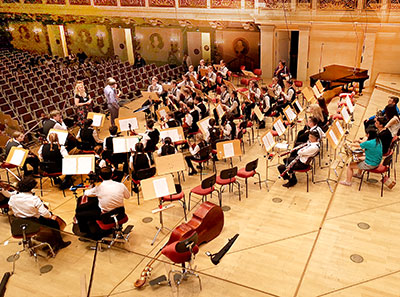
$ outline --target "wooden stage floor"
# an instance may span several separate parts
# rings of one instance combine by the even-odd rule
[[[288,296],[347,296],[351,297],[364,296],[400,296],[400,214],[399,185],[392,190],[385,187],[384,197],[380,198],[380,183],[364,183],[362,190],[358,191],[359,180],[355,180],[350,188],[332,182],[333,194],[325,183],[310,184],[310,190],[307,194],[305,175],[298,174],[299,183],[292,189],[282,187],[283,181],[279,179],[276,167],[270,167],[268,173],[273,182],[269,182],[270,192],[263,183],[261,190],[249,181],[249,196],[246,200],[243,189],[242,201],[238,200],[237,193],[223,192],[223,205],[231,208],[225,212],[225,224],[222,233],[213,241],[202,246],[194,262],[204,287],[200,291],[197,279],[193,278],[183,282],[179,288],[166,286],[153,287],[147,286],[140,290],[135,289],[133,284],[149,260],[169,237],[168,231],[160,234],[154,246],[150,245],[160,218],[150,212],[157,206],[157,201],[142,201],[139,206],[135,195],[125,203],[130,224],[135,225],[128,244],[98,253],[91,296]],[[89,279],[94,251],[89,249],[90,243],[80,241],[71,232],[75,206],[75,199],[70,191],[65,199],[61,192],[47,182],[43,200],[50,203],[51,210],[68,222],[65,239],[73,241],[71,246],[59,252],[55,258],[39,260],[41,266],[51,264],[54,270],[40,276],[33,259],[24,253],[16,263],[15,275],[10,278],[5,296],[80,296],[84,281]],[[350,130],[349,140],[364,134],[362,120],[386,105],[388,94],[382,90],[366,89],[364,95],[358,98],[355,114],[355,121]],[[5,260],[21,248],[11,236],[7,218],[3,215],[0,219],[0,274],[12,270],[12,264]],[[233,159],[234,166],[242,167],[248,162],[259,157],[259,171],[264,179],[266,173],[264,152],[257,139],[251,146],[246,142],[244,155],[241,160]],[[205,254],[206,250],[216,253],[236,232],[241,235],[219,265],[215,266]],[[163,213],[165,226],[171,229],[184,221],[182,208],[179,204]],[[168,273],[172,266],[167,258],[162,256],[153,266],[152,278]],[[191,188],[199,184],[199,175],[188,177],[185,173],[187,179],[182,185],[187,198]],[[121,116],[131,115],[133,110],[141,105],[142,100],[138,99],[128,105],[131,110],[121,109]],[[328,177],[328,169],[316,169],[316,181]],[[331,171],[331,178],[342,180],[345,173],[343,169],[338,169],[339,178]],[[355,263],[349,258],[353,255],[361,255],[363,263]],[[218,161],[217,166],[218,171],[229,166],[225,161]],[[324,152],[323,165],[327,160],[328,153],[333,157],[334,151]],[[358,228],[358,223],[368,223],[369,229]],[[142,219],[151,216],[152,222],[144,223]],[[337,99],[334,99],[330,106],[333,112]],[[143,115],[139,114],[143,131]],[[108,135],[103,128],[102,136]],[[271,164],[278,162],[276,157]],[[379,179],[378,175],[371,178]]]

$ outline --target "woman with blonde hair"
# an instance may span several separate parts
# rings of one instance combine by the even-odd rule
[[[82,123],[87,117],[88,112],[92,111],[92,99],[91,99],[89,94],[87,94],[85,89],[84,82],[80,80],[78,80],[75,85],[74,92],[74,102],[75,106],[77,109],[78,117],[78,121]]]
[[[38,153],[41,161],[47,163],[53,163],[45,170],[50,173],[62,172],[62,160],[64,156],[68,155],[68,153],[64,146],[60,146],[58,136],[56,133],[50,133],[48,136],[48,142],[42,145],[39,149]]]
[[[318,126],[322,127],[326,125],[327,121],[327,118],[325,117],[321,107],[317,104],[311,104],[308,110],[312,115],[314,117],[318,120]]]

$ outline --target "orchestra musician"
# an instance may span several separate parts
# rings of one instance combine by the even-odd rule
[[[171,87],[168,91],[166,98],[165,96],[164,105],[167,106],[168,106],[171,111],[177,109],[176,104],[177,99],[178,101],[179,95],[179,87],[178,89],[176,80],[172,80],[171,83]]]
[[[382,144],[378,136],[376,129],[371,128],[367,130],[367,141],[356,140],[352,143],[354,143],[353,148],[362,148],[365,152],[365,157],[363,161],[359,162],[351,162],[347,167],[346,180],[340,181],[340,184],[347,186],[351,186],[352,184],[353,171],[358,168],[358,171],[355,177],[361,177],[362,170],[370,170],[378,167],[382,159]]]
[[[296,92],[293,86],[293,81],[291,80],[284,80],[284,84],[286,92],[284,92],[282,91],[281,95],[283,98],[285,102],[286,106],[293,103],[296,98]]]
[[[203,69],[207,69],[207,67],[205,63],[204,59],[201,59],[197,68],[197,70],[198,78],[196,79],[202,79],[201,75],[201,71],[199,70]]]
[[[165,137],[163,140],[163,145],[159,148],[157,152],[158,156],[164,156],[173,154],[177,153],[175,146],[174,146],[170,137]]]
[[[284,161],[286,165],[279,165],[278,168],[282,178],[289,181],[282,186],[286,187],[292,187],[297,184],[297,179],[295,174],[292,170],[300,170],[308,168],[309,164],[313,157],[317,155],[320,148],[319,135],[317,131],[311,131],[309,134],[309,140],[299,148],[295,149],[295,154],[291,154],[290,158],[286,158],[282,161]]]
[[[151,167],[151,161],[149,155],[145,153],[145,149],[144,144],[140,142],[135,144],[135,152],[132,152],[131,156],[130,157],[129,162],[132,173],[132,177],[134,180],[138,180],[137,172],[143,169],[147,169]],[[136,183],[134,183],[134,186],[133,191],[138,194],[138,187]]]
[[[168,112],[167,117],[167,119],[164,119],[163,124],[162,122],[161,128],[164,129],[170,128],[177,127],[179,126],[179,122],[174,118],[174,113],[170,112]]]
[[[215,119],[211,118],[209,121],[208,132],[206,135],[207,136],[206,141],[211,145],[212,149],[216,149],[216,142],[218,142],[221,138],[221,131],[216,125],[216,123]]]
[[[195,143],[189,145],[189,150],[191,155],[185,157],[185,160],[189,168],[189,175],[193,175],[197,174],[197,170],[194,167],[191,161],[197,159],[198,161],[201,157],[199,153],[202,148],[206,146],[206,142],[203,137],[203,134],[199,133],[195,135]]]
[[[44,121],[43,124],[43,133],[47,138],[48,133],[50,129],[65,130],[67,130],[67,126],[65,124],[62,119],[62,115],[60,111],[56,110],[52,110],[50,113],[50,118]]]
[[[250,80],[249,84],[249,88],[247,98],[244,103],[244,110],[243,108],[244,115],[246,120],[250,120],[251,116],[251,111],[255,106],[256,102],[258,103],[260,99],[261,95],[261,91],[259,87],[258,86],[257,82]]]
[[[230,140],[231,140],[235,139],[236,135],[236,126],[234,122],[234,118],[232,114],[231,113],[227,113],[226,112],[225,117],[222,123],[223,129],[223,139]]]
[[[91,119],[85,119],[83,122],[83,127],[78,131],[77,138],[80,138],[81,142],[81,149],[86,150],[91,150],[97,145],[101,145],[103,144],[103,140],[98,137],[97,130],[92,127],[93,120]]]
[[[218,70],[217,71],[217,77],[218,75],[221,76],[224,80],[228,79],[228,70],[229,72],[228,68],[227,68],[224,60],[220,60],[220,64],[219,64],[220,66]]]
[[[231,105],[228,107],[227,107],[226,111],[232,113],[233,117],[235,118],[239,118],[241,114],[240,109],[240,103],[237,92],[236,90],[232,90],[232,91],[230,94],[230,99]]]
[[[328,116],[325,116],[327,115],[323,113],[322,108],[318,105],[320,104],[311,104],[308,109],[307,111],[318,120],[318,126],[322,128],[325,132],[326,131],[325,128],[327,127],[328,121]]]
[[[182,81],[176,86],[182,90],[183,87],[190,88],[191,90],[194,89],[194,85],[193,81],[190,80],[190,76],[188,74],[184,74],[183,76],[182,74]]]
[[[221,85],[221,94],[219,100],[221,104],[224,109],[229,108],[231,105],[230,99],[231,97],[228,91],[228,89],[226,85]],[[219,116],[217,112],[216,108],[214,108],[213,113],[215,119],[218,125],[219,122]]]
[[[399,98],[395,96],[389,96],[389,98],[387,102],[387,104],[384,108],[380,113],[380,114],[385,116],[389,122],[392,118],[396,116],[398,117],[400,115],[400,111],[397,105],[399,101]],[[371,116],[371,117],[364,121],[364,126],[365,130],[367,130],[369,126],[373,126],[374,124],[375,119],[376,115]],[[391,126],[393,123],[392,121]]]
[[[38,172],[39,165],[39,161],[38,157],[29,150],[28,155],[23,166],[24,174],[25,175],[29,175],[33,173],[34,178],[35,177],[39,177]],[[7,157],[12,147],[16,147],[21,148],[28,149],[23,143],[25,136],[22,132],[16,131],[14,132],[13,133],[12,138],[7,141],[5,148],[5,153]],[[27,163],[28,164],[33,167],[33,172],[29,171],[27,167]]]
[[[143,142],[144,149],[148,154],[151,161],[151,163],[153,163],[152,156],[152,152],[154,152],[157,148],[157,144],[159,141],[160,133],[157,128],[154,128],[154,124],[155,124],[154,120],[150,119],[146,121],[146,130],[144,134],[143,135],[142,144]]]
[[[90,96],[85,90],[84,82],[80,80],[78,80],[75,85],[74,92],[74,103],[77,110],[78,117],[78,121],[82,123],[87,117],[88,112],[92,111],[92,100]]]
[[[280,60],[274,72],[274,77],[277,77],[278,81],[277,82],[282,88],[283,90],[284,86],[284,80],[289,80],[290,78],[290,74],[286,65],[286,62],[282,60]]]
[[[212,66],[208,66],[207,69],[207,75],[205,76],[201,79],[203,84],[203,92],[208,94],[210,91],[214,91],[216,88],[217,87],[216,82],[217,76],[215,72],[214,73],[213,68]]]
[[[119,112],[119,108],[118,99],[121,93],[117,88],[117,82],[111,77],[107,79],[107,85],[104,89],[104,94],[106,98],[108,108],[110,112],[111,121],[111,125],[114,126],[115,124],[115,119],[118,118]]]
[[[275,103],[273,99],[273,98],[270,97],[268,93],[268,87],[265,86],[261,88],[261,95],[260,100],[261,110],[266,116],[270,116],[272,110],[271,106]]]
[[[18,192],[12,195],[9,200],[9,205],[15,217],[27,219],[44,226],[49,227],[52,237],[49,241],[49,243],[52,247],[54,252],[67,247],[71,244],[71,241],[63,241],[60,231],[60,225],[56,217],[50,212],[41,199],[31,191],[36,187],[37,183],[32,177],[25,177],[17,184]]]
[[[307,125],[305,125],[303,129],[299,131],[295,142],[295,146],[297,146],[307,142],[309,133],[312,131],[317,131],[319,135],[319,139],[325,138],[325,134],[323,130],[318,125],[318,119],[313,116],[309,116],[307,120]]]
[[[387,125],[387,121],[384,116],[380,116],[376,118],[375,123],[375,127],[377,128],[378,132],[378,138],[380,139],[382,146],[382,151],[383,155],[386,155],[389,151],[392,141],[393,138],[391,133],[390,130],[385,127],[386,123]]]
[[[200,115],[200,119],[202,119],[208,116],[209,114],[206,106],[203,102],[203,100],[200,96],[196,96],[194,99],[195,108],[199,111]]]
[[[118,168],[119,164],[123,164],[123,171],[127,173],[128,172],[127,153],[120,153],[114,154],[113,139],[113,138],[121,136],[118,132],[118,127],[116,126],[111,126],[109,129],[110,135],[105,138],[103,144],[103,148],[104,150],[102,154],[104,158],[110,160],[110,161],[115,168]]]
[[[186,74],[187,75],[188,75],[190,79],[190,75],[191,77],[192,75],[197,82],[198,77],[198,73],[196,73],[195,69],[194,71],[194,66],[192,65],[190,65]]]

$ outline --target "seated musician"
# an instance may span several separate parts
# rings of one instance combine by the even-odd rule
[[[376,118],[375,123],[375,127],[377,128],[378,132],[378,138],[380,139],[382,146],[382,151],[383,155],[386,155],[389,151],[393,137],[389,129],[385,128],[385,126],[387,122],[386,118],[382,116],[380,116]]]
[[[281,94],[284,99],[287,103],[288,104],[292,104],[296,98],[296,92],[293,86],[293,81],[291,80],[284,80],[284,84],[286,92],[282,92]]]
[[[111,178],[113,173],[111,167],[106,166],[100,170],[100,176],[103,182],[93,188],[85,190],[84,194],[87,196],[96,196],[98,199],[100,209],[102,214],[109,212],[115,209],[120,207],[124,207],[124,199],[130,199],[130,194],[128,190],[124,184],[119,182],[113,181]]]
[[[162,84],[161,86],[158,82],[158,78],[155,76],[153,76],[152,79],[151,83],[148,87],[147,91],[150,92],[155,92],[160,98],[163,92]],[[153,104],[154,106],[154,110],[157,110],[160,103],[160,101],[154,101],[147,100],[143,105],[145,106],[148,105]],[[146,102],[148,101],[150,102]]]
[[[351,186],[352,184],[353,170],[358,169],[356,177],[361,177],[362,170],[370,170],[378,167],[382,159],[382,144],[378,136],[376,129],[371,128],[367,132],[367,140],[362,142],[363,141],[355,140],[354,143],[354,148],[362,148],[365,152],[365,159],[360,162],[351,162],[347,167],[347,171],[346,180],[341,181],[340,184],[347,186]]]
[[[199,133],[195,135],[195,141],[193,144],[189,145],[189,150],[191,155],[185,157],[185,160],[189,168],[189,175],[193,175],[197,174],[197,170],[193,167],[192,160],[196,159],[199,160],[201,156],[199,154],[200,150],[204,147],[206,146],[206,142],[203,137],[203,134]]]
[[[279,165],[278,169],[283,179],[288,180],[288,182],[282,185],[285,187],[292,187],[297,184],[297,179],[295,174],[292,170],[298,170],[307,169],[312,158],[318,154],[320,147],[319,139],[319,135],[317,131],[311,131],[309,134],[309,139],[305,145],[301,148],[297,150],[295,154],[291,154],[290,158],[286,158],[282,161],[284,161],[286,165]]]
[[[231,97],[227,87],[226,85],[221,85],[221,93],[220,98],[219,100],[222,106],[227,108],[231,106],[230,97]],[[216,108],[214,108],[213,113],[215,119],[218,125],[219,121],[219,116],[217,112]]]
[[[200,114],[200,119],[202,119],[208,116],[209,114],[206,106],[203,102],[203,100],[200,96],[196,96],[194,99],[194,103],[196,108],[199,112]]]
[[[103,153],[104,151],[102,145],[98,145],[94,147],[95,163],[95,172],[97,177],[99,177],[101,168],[103,168],[109,166],[111,167],[113,172],[112,177],[112,179],[116,181],[121,182],[122,179],[124,175],[124,172],[117,169],[113,167],[111,163],[110,163],[103,157]]]
[[[41,225],[49,227],[50,232],[52,233],[52,237],[49,242],[55,252],[70,245],[71,241],[63,241],[60,231],[60,226],[55,217],[46,207],[40,198],[32,193],[32,190],[36,187],[37,183],[32,177],[24,177],[20,182],[19,180],[17,187],[19,192],[11,196],[9,200],[9,205],[14,214],[15,217],[28,219]]]
[[[221,76],[224,80],[228,79],[228,70],[229,72],[228,68],[227,68],[224,60],[220,60],[220,64],[219,64],[220,66],[217,72],[217,75]]]
[[[118,168],[119,164],[123,164],[123,171],[128,173],[127,153],[120,153],[114,154],[113,139],[113,138],[121,136],[118,132],[118,127],[116,126],[111,126],[109,129],[110,135],[104,139],[103,146],[104,151],[103,151],[102,155],[105,159],[110,161],[115,168]]]
[[[135,146],[135,150],[131,155],[129,162],[131,171],[132,171],[132,178],[135,180],[139,179],[138,178],[137,173],[138,171],[143,169],[147,169],[151,167],[151,161],[149,155],[145,153],[144,147],[143,143],[138,142]],[[133,190],[136,194],[138,192],[138,188],[136,184],[135,185]]]
[[[211,118],[209,121],[208,134],[206,134],[207,136],[206,141],[211,145],[212,149],[216,149],[216,142],[218,142],[221,138],[221,131],[217,126],[216,128],[216,123],[215,119]]]
[[[185,120],[184,120],[188,128],[188,132],[190,133],[194,133],[198,131],[198,127],[197,122],[198,122],[200,118],[200,114],[198,110],[196,109],[194,103],[192,102],[190,102],[187,104],[188,112],[185,117]]]
[[[152,119],[146,121],[146,130],[144,134],[143,135],[142,144],[143,142],[144,150],[149,153],[149,157],[152,161],[152,152],[153,152],[158,149],[157,148],[157,144],[159,141],[160,133],[157,128],[153,128],[155,123]]]
[[[205,63],[204,59],[201,59],[199,62],[199,64],[197,68],[197,72],[199,77],[197,78],[200,79],[201,79],[201,74],[200,70],[203,69],[207,69],[206,63]]]
[[[188,74],[184,74],[183,76],[182,74],[182,80],[178,85],[177,84],[178,88],[182,89],[182,87],[188,87],[192,89],[194,88],[194,83],[190,80],[190,76]]]
[[[7,141],[5,148],[5,153],[7,157],[12,147],[15,147],[27,149],[27,148],[23,143],[25,136],[22,132],[16,131],[12,135],[13,137]],[[24,174],[28,175],[32,174],[32,171],[28,171],[27,164],[28,164],[33,167],[33,173],[34,177],[38,177],[39,160],[37,156],[30,151],[28,151],[28,155],[25,162],[23,166]]]
[[[165,137],[163,140],[163,145],[159,148],[157,152],[158,156],[164,156],[172,154],[175,154],[177,151],[175,147],[172,142],[171,138],[169,137]]]
[[[217,76],[215,72],[214,73],[213,68],[212,66],[208,66],[207,69],[207,75],[205,76],[201,79],[203,83],[203,92],[208,94],[210,91],[214,91],[216,88],[217,87],[216,82]]]
[[[319,135],[320,140],[325,137],[325,133],[322,130],[318,125],[318,120],[315,116],[310,116],[307,121],[307,125],[305,125],[303,129],[298,132],[296,140],[295,145],[296,146],[300,145],[308,141],[308,136],[311,131],[317,131]]]
[[[274,102],[273,98],[270,97],[268,93],[268,87],[265,87],[265,86],[261,88],[261,92],[260,103],[261,107],[260,108],[264,115],[269,116],[271,115],[272,109],[273,108],[271,108],[274,103]],[[264,122],[264,126],[265,128],[265,124]]]
[[[171,128],[180,126],[179,125],[179,123],[176,119],[175,121],[174,113],[170,112],[167,115],[167,120],[166,118],[161,127],[163,129]]]
[[[85,119],[83,122],[83,127],[78,131],[77,138],[81,138],[80,139],[82,143],[82,149],[87,150],[91,150],[97,145],[99,145],[103,144],[103,140],[98,137],[97,130],[92,127],[93,121],[92,119]]]
[[[170,110],[174,110],[175,109],[176,101],[178,100],[179,96],[179,87],[178,89],[176,80],[172,80],[171,83],[171,87],[167,94],[164,101],[164,105],[169,107]]]
[[[43,124],[43,133],[46,137],[47,136],[50,129],[67,130],[67,127],[63,121],[62,117],[61,112],[57,110],[54,110],[50,112],[50,119],[46,120]]]
[[[387,124],[384,126],[389,129],[392,134],[392,137],[394,137],[398,135],[400,130],[400,121],[399,114],[395,113],[394,113],[390,120],[388,120]],[[389,113],[389,110],[386,112]]]
[[[243,111],[246,120],[250,120],[251,116],[251,111],[255,106],[256,102],[259,102],[261,95],[261,91],[258,86],[257,82],[251,80],[249,83],[249,87],[247,100],[243,103],[245,104]]]
[[[380,115],[385,116],[388,121],[389,121],[395,116],[399,117],[398,116],[400,115],[400,111],[397,105],[398,101],[399,103],[399,98],[394,96],[389,96],[389,98],[387,104],[384,109],[380,112]],[[370,126],[374,126],[376,115],[374,115],[364,121],[364,126],[366,131]]]
[[[194,71],[194,66],[192,65],[190,65],[188,69],[188,72],[185,74],[189,76],[190,79],[190,76],[193,76],[196,81],[198,78],[198,73],[196,73],[195,69]]]
[[[193,102],[192,92],[190,88],[186,87],[182,87],[180,93],[180,101],[186,104],[190,103],[188,102]]]
[[[328,121],[328,116],[326,116],[323,112],[322,108],[318,105],[320,104],[311,104],[308,109],[308,112],[314,117],[318,120],[318,126],[322,128],[322,129],[326,131],[325,128],[327,127]]]
[[[223,122],[222,121],[223,131],[223,139],[230,140],[231,140],[235,139],[236,135],[236,126],[234,122],[234,118],[232,114],[230,113],[226,113],[226,116]]]

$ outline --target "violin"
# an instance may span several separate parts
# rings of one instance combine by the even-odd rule
[[[137,289],[143,287],[150,275],[152,270],[152,266],[162,253],[163,248],[175,242],[187,239],[193,232],[197,232],[198,236],[198,245],[211,241],[221,233],[224,223],[224,217],[222,208],[210,202],[203,202],[200,206],[193,214],[192,219],[186,223],[180,225],[173,230],[167,243],[160,249],[152,260],[146,265],[141,274],[139,279],[135,281],[134,285]]]

